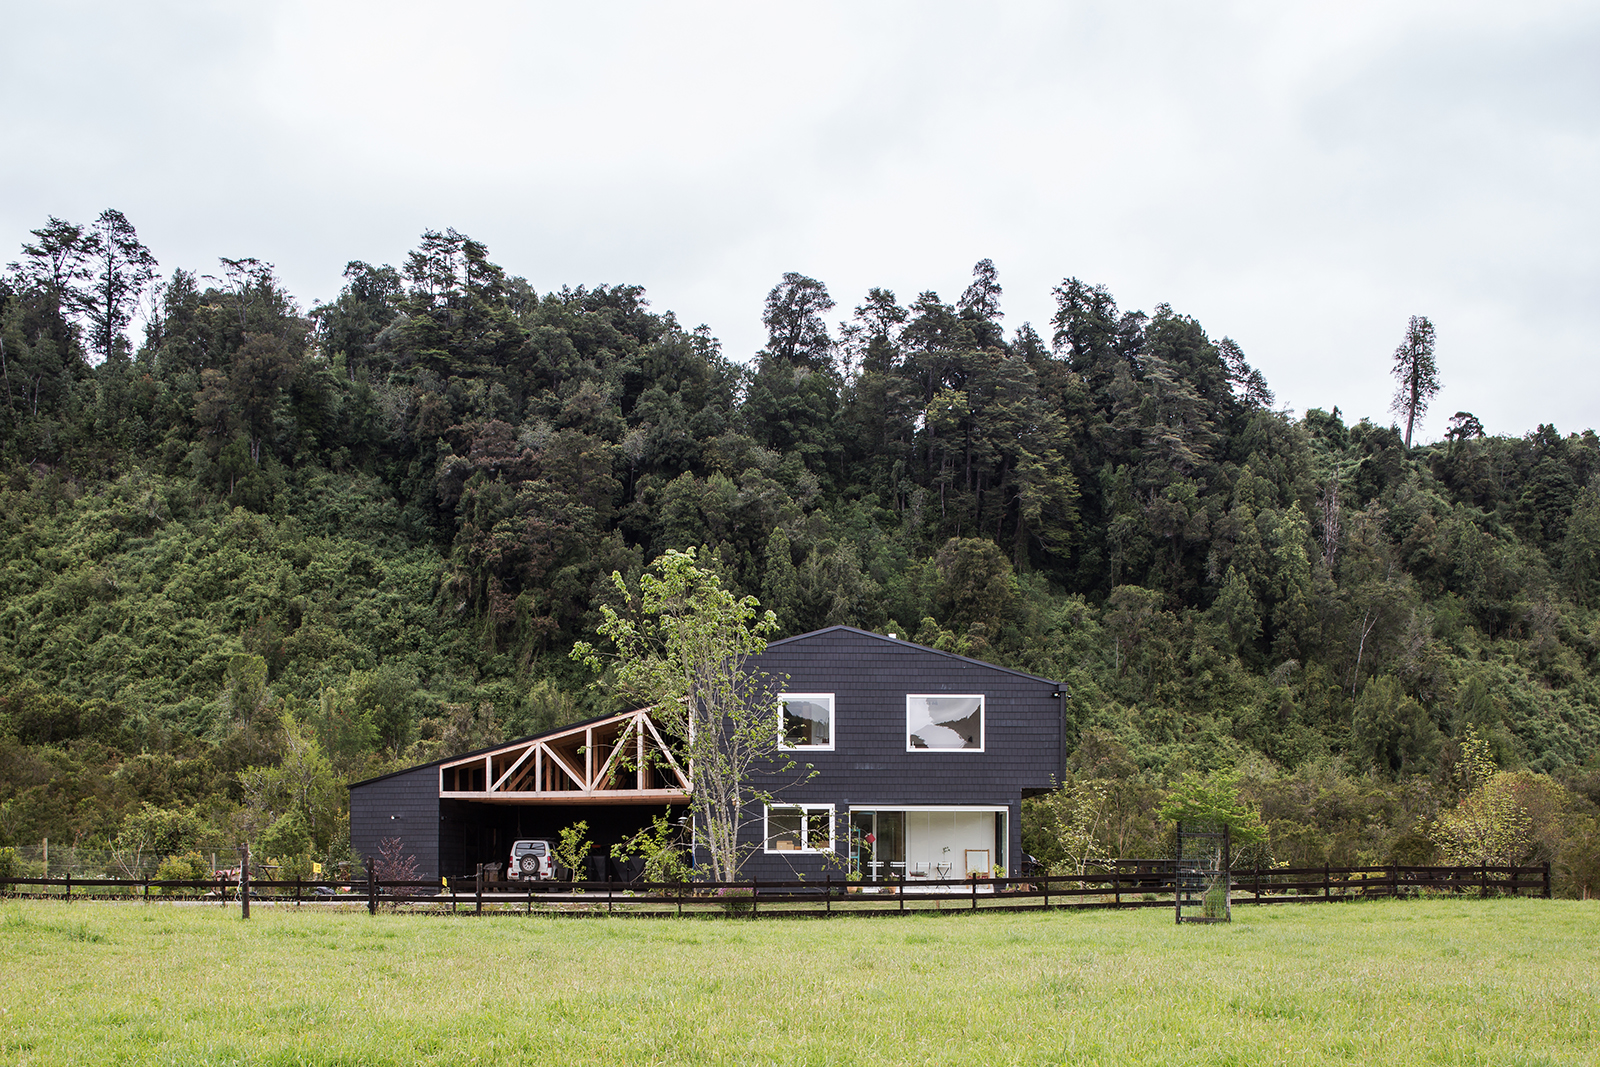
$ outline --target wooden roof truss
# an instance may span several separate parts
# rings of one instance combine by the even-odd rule
[[[440,764],[440,797],[511,804],[688,803],[690,779],[651,719],[650,709],[640,709]]]

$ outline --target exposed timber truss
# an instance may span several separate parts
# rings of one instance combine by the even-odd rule
[[[647,709],[641,709],[517,742],[440,765],[440,798],[515,804],[593,804],[688,803],[691,780],[659,732]]]

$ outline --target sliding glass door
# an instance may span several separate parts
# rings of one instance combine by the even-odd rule
[[[851,861],[853,870],[859,871],[864,880],[870,882],[898,881],[904,878],[906,867],[905,813],[901,811],[868,811],[851,812]]]
[[[851,811],[851,865],[867,882],[900,881],[907,878],[958,879],[976,873],[989,874],[1007,869],[1008,811],[1003,808],[909,806],[902,808],[857,809]]]

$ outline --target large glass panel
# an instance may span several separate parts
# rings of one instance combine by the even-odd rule
[[[1006,811],[950,807],[909,809],[903,812],[905,869],[908,877],[935,879],[963,878],[971,873],[1008,869],[1007,856],[1008,825]],[[880,820],[888,813],[879,810],[877,815]]]
[[[983,727],[984,698],[980,695],[953,696],[937,695],[908,695],[907,700],[907,749],[982,750],[984,746]]]
[[[904,879],[906,873],[905,826],[906,813],[902,811],[854,811],[851,816],[851,855],[852,869],[858,870],[866,881],[879,882]]]
[[[872,846],[875,841],[875,813],[868,811],[853,811],[850,815],[849,872],[865,877],[869,874]]]
[[[833,694],[780,694],[779,700],[783,710],[783,742],[786,747],[831,747]]]
[[[1016,876],[1020,874],[1020,870],[1010,870],[1007,856],[1007,848],[1008,836],[1007,813],[1002,812],[995,815],[994,824],[995,840],[992,867],[995,872],[1005,871],[1009,876]]]
[[[905,854],[905,813],[900,811],[888,812],[879,812],[877,816],[878,836],[876,858],[881,864],[879,876],[882,880],[902,880],[906,877]]]

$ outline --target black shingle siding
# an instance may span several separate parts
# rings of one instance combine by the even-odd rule
[[[438,766],[430,764],[354,786],[350,793],[350,829],[352,849],[361,857],[377,857],[381,840],[399,837],[403,847],[403,855],[416,855],[420,878],[433,879],[439,877],[440,801],[438,794]]]

